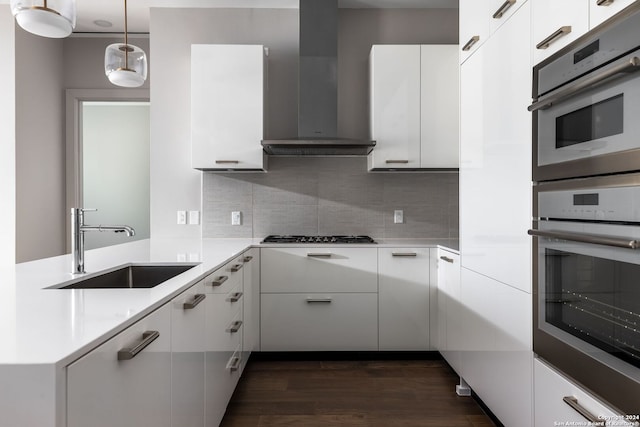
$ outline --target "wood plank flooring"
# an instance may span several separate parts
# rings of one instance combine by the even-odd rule
[[[250,360],[231,400],[221,427],[269,427],[273,426],[308,427],[324,426],[411,427],[494,427],[492,422],[472,397],[458,397],[454,390],[459,378],[443,360],[392,361],[285,361]]]

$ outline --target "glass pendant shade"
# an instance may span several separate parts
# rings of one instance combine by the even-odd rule
[[[75,27],[76,23],[76,4],[75,0],[10,0],[10,6],[13,14],[20,27],[29,32],[43,37],[54,38],[63,38],[69,36]]]
[[[111,83],[118,86],[127,87],[137,87],[142,85],[146,79],[147,75],[147,60],[145,52],[140,48],[130,44],[117,43],[107,46],[105,53],[105,72]]]

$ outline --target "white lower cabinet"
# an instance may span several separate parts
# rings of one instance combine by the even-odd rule
[[[460,284],[460,256],[455,253],[441,249],[437,249],[437,338],[437,348],[441,354],[456,372],[460,372],[461,329],[460,317],[461,307]]]
[[[260,343],[260,249],[256,248],[252,248],[244,254],[243,261],[245,265],[243,269],[243,288],[244,293],[243,300],[243,333],[242,370],[243,370],[252,351],[259,351]]]
[[[534,394],[535,420],[535,427],[542,427],[564,425],[587,425],[587,419],[566,403],[564,399],[571,400],[594,416],[596,420],[605,421],[607,426],[617,426],[634,425],[626,422],[624,418],[607,407],[581,388],[540,359],[534,359],[534,378],[535,390]]]
[[[204,291],[204,283],[200,282],[178,296],[170,303],[171,309],[171,426],[176,427],[200,427],[204,426],[205,374],[205,322],[206,300],[207,296]]]
[[[379,310],[379,350],[386,351],[420,350],[425,351],[430,349],[429,319],[430,287],[430,248],[380,248],[378,252]]]
[[[120,333],[67,367],[67,427],[87,427],[140,426],[171,427],[171,311],[169,306],[165,305]]]

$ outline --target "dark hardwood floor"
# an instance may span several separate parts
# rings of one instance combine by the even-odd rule
[[[473,398],[457,396],[455,392],[458,377],[443,360],[395,361],[275,361],[251,359],[247,366],[232,398],[221,426],[226,427],[287,426],[298,427],[334,426],[411,427],[415,426],[460,427],[494,427],[493,423]]]

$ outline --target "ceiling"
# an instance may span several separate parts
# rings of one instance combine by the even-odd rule
[[[149,7],[219,7],[242,8],[298,8],[298,0],[127,0],[128,14],[128,28],[130,32],[149,33]],[[124,0],[76,0],[77,8],[77,21],[75,32],[122,32],[124,27]],[[340,8],[458,8],[458,0],[338,0]],[[96,19],[110,22],[113,26],[101,27],[95,24]],[[8,0],[0,0],[0,3],[8,3]]]

